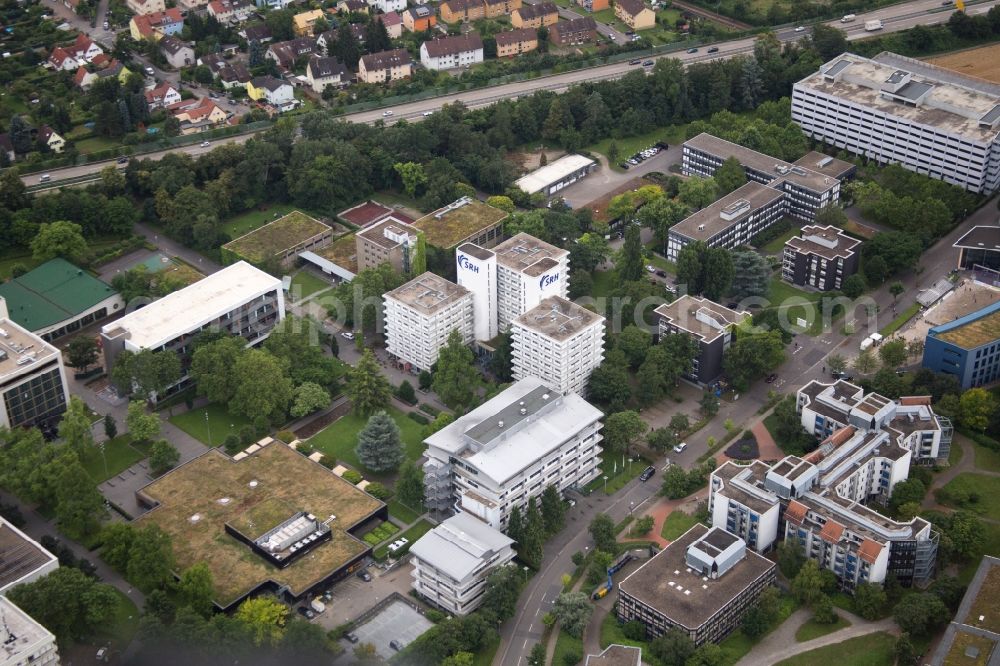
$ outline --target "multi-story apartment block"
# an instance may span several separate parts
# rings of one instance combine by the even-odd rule
[[[528,377],[517,382],[498,395],[426,439],[424,471],[427,507],[438,512],[467,512],[500,531],[505,530],[510,512],[516,507],[524,507],[530,498],[537,497],[550,485],[561,491],[584,485],[600,475],[599,462],[602,412],[574,393],[560,394],[536,377]]]
[[[1000,301],[953,321],[931,328],[925,339],[922,365],[935,371],[951,374],[957,377],[963,389],[991,384],[1000,380]]]
[[[486,6],[484,0],[446,0],[439,5],[438,9],[441,19],[444,23],[467,22],[475,21],[485,18]]]
[[[659,317],[658,333],[661,338],[673,334],[688,334],[698,345],[699,351],[693,362],[692,370],[685,377],[703,386],[708,386],[722,374],[723,355],[732,342],[734,329],[752,315],[746,311],[736,311],[704,298],[684,295],[670,303],[658,306],[653,312]]]
[[[497,46],[497,57],[513,57],[520,54],[536,50],[538,46],[537,30],[530,28],[522,28],[498,33],[494,36]]]
[[[782,276],[785,281],[798,285],[808,285],[822,291],[840,290],[845,280],[857,272],[859,265],[859,254],[856,250],[861,241],[851,237],[832,226],[809,225],[802,228],[799,236],[788,239],[783,250]]]
[[[48,630],[6,597],[0,595],[0,666],[58,666],[60,662],[55,636]]]
[[[553,3],[548,1],[535,4],[525,4],[513,12],[511,16],[512,24],[515,28],[538,28],[555,24],[559,18],[558,7]]]
[[[699,523],[669,544],[621,582],[618,587],[617,617],[620,622],[638,621],[645,625],[647,637],[655,638],[674,628],[682,631],[697,645],[709,642],[719,642],[740,625],[746,612],[753,607],[765,589],[774,584],[776,577],[776,564],[747,548],[747,544],[737,536],[717,527],[708,528]]]
[[[731,250],[743,245],[748,245],[753,237],[784,217],[787,211],[787,203],[783,192],[755,182],[748,182],[733,192],[691,215],[669,229],[668,237],[667,258],[675,263],[681,250],[690,243],[701,241],[710,247],[720,247]]]
[[[520,233],[494,247],[497,265],[497,288],[498,330],[505,333],[513,320],[537,305],[546,297],[556,295],[565,298],[568,292],[569,252],[554,246],[525,233]]]
[[[355,235],[356,259],[359,271],[377,267],[383,263],[389,263],[397,273],[412,274],[418,246],[419,232],[410,225],[390,215],[370,227],[360,231]]]
[[[973,192],[988,194],[1000,189],[1000,85],[964,75],[924,62],[886,52],[869,59],[849,53],[838,56],[793,86],[792,119],[812,138],[883,163],[898,163],[910,170],[957,185]]]
[[[560,46],[590,43],[597,39],[598,34],[596,21],[591,17],[580,17],[559,22],[550,27],[550,38],[553,43]]]
[[[727,158],[735,158],[744,168],[748,181],[759,183],[785,193],[787,214],[806,221],[814,221],[816,211],[839,201],[842,180],[853,175],[856,169],[855,165],[815,152],[809,153],[794,163],[789,163],[706,133],[702,133],[685,142],[683,147],[682,170],[685,175],[712,176]]]
[[[69,396],[63,359],[59,349],[9,319],[5,300],[0,296],[0,427],[7,428],[42,426],[52,423],[65,411]]]
[[[0,516],[0,595],[22,584],[32,583],[58,569],[59,565],[57,557],[48,551],[38,543]]]
[[[359,62],[358,78],[362,83],[380,83],[407,78],[412,75],[413,65],[409,53],[406,49],[395,49],[393,50],[380,52],[363,56]]]
[[[413,544],[409,551],[413,568],[413,587],[423,599],[449,613],[466,616],[482,604],[488,576],[498,568],[508,565],[515,555],[510,538],[468,513],[461,512],[443,521]]]
[[[513,377],[517,380],[532,376],[542,379],[546,384],[564,393],[570,392],[585,395],[590,373],[603,361],[604,317],[559,296],[551,296],[542,300],[538,305],[516,319],[511,323]]]
[[[656,13],[642,0],[616,0],[614,4],[615,15],[632,30],[637,31],[651,28],[655,26],[656,20]]]
[[[483,45],[482,40],[478,33],[472,32],[459,36],[442,37],[423,42],[420,48],[421,62],[427,69],[436,70],[450,69],[472,65],[483,61]]]
[[[429,370],[437,360],[440,349],[444,347],[451,332],[456,330],[460,333],[463,343],[470,344],[473,338],[473,305],[472,294],[466,289],[430,272],[425,272],[402,286],[384,295],[386,348],[388,352],[398,358],[412,371]]]
[[[410,32],[419,32],[429,30],[437,24],[437,18],[433,10],[424,4],[419,4],[409,9],[402,13],[403,23],[404,28]]]
[[[202,331],[215,331],[243,337],[249,346],[256,345],[266,339],[271,331],[284,317],[284,296],[281,281],[243,261],[239,261],[185,288],[170,294],[102,327],[101,335],[106,367],[109,375],[119,354],[123,351],[137,352],[146,349],[156,352],[173,351],[180,356],[183,379],[165,392],[168,396],[186,385],[193,342]]]
[[[513,14],[511,13],[523,6],[523,0],[484,0],[485,4],[485,18],[493,18]]]
[[[756,460],[746,465],[724,464],[714,470],[711,477],[709,511],[714,526],[720,527],[744,540],[750,549],[762,553],[771,549],[777,537],[781,510],[779,502],[775,500],[774,493],[766,489],[765,480],[771,468],[765,463]]]

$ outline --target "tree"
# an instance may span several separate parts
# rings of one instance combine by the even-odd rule
[[[500,621],[513,617],[523,580],[519,567],[512,565],[496,568],[488,575],[484,590],[482,607],[484,611],[489,611]]]
[[[891,284],[889,288],[890,292],[893,296],[893,302],[895,303],[899,296],[906,291],[905,287],[900,281],[896,281]]]
[[[722,666],[725,662],[726,658],[726,654],[719,645],[712,643],[705,643],[697,648],[690,658],[685,662],[685,666]]]
[[[475,660],[475,656],[473,653],[462,651],[455,654],[445,659],[441,662],[441,666],[474,666]]]
[[[80,456],[94,444],[91,419],[86,405],[78,396],[71,396],[67,408],[60,421],[58,429],[60,438],[65,442],[67,446]]]
[[[844,281],[843,288],[844,294],[850,298],[857,298],[863,294],[866,288],[866,283],[861,274],[852,274]]]
[[[364,416],[368,416],[390,404],[392,392],[391,387],[386,377],[382,374],[371,350],[366,348],[358,362],[352,369],[348,369],[345,392],[351,401],[354,413]]]
[[[682,202],[696,210],[702,209],[715,201],[719,198],[717,185],[713,177],[709,177],[705,178],[694,176],[688,178],[681,183],[679,187],[679,197]]]
[[[365,666],[374,666],[384,664],[384,660],[380,657],[374,644],[370,643],[360,643],[354,647],[353,651],[356,663]]]
[[[724,161],[714,173],[713,177],[717,186],[717,197],[721,198],[734,191],[747,183],[747,179],[745,169],[736,157],[732,156]]]
[[[529,666],[545,666],[546,662],[546,646],[541,643],[535,643],[532,648],[527,659]]]
[[[862,266],[863,273],[868,285],[875,286],[882,284],[890,273],[890,270],[884,258],[880,255],[874,255],[865,259]]]
[[[819,54],[822,60],[826,61],[831,59],[847,50],[847,42],[846,35],[841,29],[820,23],[812,25],[811,41],[812,45]]]
[[[552,485],[548,485],[541,495],[540,508],[546,532],[551,535],[557,533],[563,528],[565,520],[565,513],[566,507],[556,487]]]
[[[813,605],[813,620],[820,624],[832,624],[836,622],[838,617],[834,610],[832,602],[830,598],[827,594],[821,594]]]
[[[415,391],[411,383],[407,380],[403,380],[397,390],[397,396],[402,400],[410,404],[416,404],[417,401]]]
[[[660,494],[670,499],[679,499],[685,497],[690,494],[688,474],[678,465],[670,465],[664,473]]]
[[[854,606],[857,613],[863,618],[870,621],[874,621],[880,617],[887,601],[887,597],[885,592],[880,585],[869,583],[861,583],[855,587],[854,602]]]
[[[150,471],[153,476],[159,476],[175,466],[179,460],[180,455],[177,449],[165,440],[158,440],[152,444],[150,451],[149,462]]]
[[[129,403],[127,411],[126,423],[133,440],[138,443],[150,441],[160,434],[161,423],[158,415],[147,413],[145,403],[142,401],[134,400]]]
[[[615,524],[612,518],[604,513],[598,513],[592,520],[589,526],[589,531],[595,542],[595,549],[606,552],[616,552],[617,548],[617,542],[615,530]]]
[[[510,382],[513,378],[513,368],[512,364],[513,358],[512,335],[509,331],[499,335],[499,340],[492,356],[489,362],[489,368],[495,376],[498,382]]]
[[[416,198],[418,195],[418,190],[427,184],[427,176],[422,164],[413,162],[407,162],[403,163],[396,163],[392,166],[399,176],[402,182],[404,190],[410,198]]]
[[[643,248],[640,236],[640,228],[633,224],[627,224],[624,241],[622,248],[616,257],[615,263],[619,279],[623,281],[630,281],[641,280],[645,271],[645,264],[643,254]]]
[[[699,401],[699,406],[702,412],[707,416],[711,417],[718,413],[719,407],[719,399],[713,393],[706,391]]]
[[[236,611],[235,618],[246,626],[250,630],[254,646],[275,646],[282,636],[288,610],[287,606],[272,597],[254,597],[243,602]]]
[[[411,461],[407,460],[400,466],[396,484],[397,499],[406,506],[417,509],[423,505],[424,497],[424,471]]]
[[[87,336],[78,336],[71,341],[67,348],[67,364],[76,369],[81,370],[85,370],[90,366],[96,363],[99,355],[99,349],[96,341],[93,337]]]
[[[111,374],[112,381],[123,391],[140,399],[150,400],[180,379],[181,367],[178,355],[171,351],[154,352],[149,349],[143,349],[137,353],[123,351],[118,356]]]
[[[771,269],[766,259],[756,252],[748,251],[739,251],[731,254],[734,274],[732,285],[734,298],[739,299],[750,297],[763,297],[767,295],[771,276]]]
[[[100,527],[100,518],[105,514],[104,498],[97,490],[91,478],[75,455],[62,455],[46,464],[42,474],[53,482],[56,502],[55,514],[62,530],[68,535],[74,538],[82,538],[96,533]]]
[[[253,419],[262,418],[269,422],[277,422],[283,419],[293,395],[293,384],[287,373],[287,362],[262,349],[249,349],[237,359],[235,367],[231,370],[237,387],[228,405],[231,412]]]
[[[177,589],[181,604],[190,608],[202,616],[207,618],[211,616],[213,608],[214,587],[212,574],[206,563],[199,562],[186,569],[181,575]]]
[[[111,626],[118,604],[118,597],[113,587],[100,583],[74,567],[59,567],[49,574],[34,581],[11,588],[5,593],[13,603],[53,633],[61,645],[88,639],[97,631]]]
[[[524,537],[525,527],[524,518],[520,506],[514,506],[511,511],[508,519],[507,536],[517,543],[520,544]]]
[[[125,572],[127,579],[142,591],[147,592],[164,586],[171,580],[174,560],[170,537],[153,523],[135,530]]]
[[[1000,408],[996,399],[988,390],[981,388],[972,388],[962,393],[959,403],[962,424],[971,429],[984,432],[992,417]]]
[[[570,264],[574,273],[578,271],[589,273],[593,271],[608,258],[610,251],[608,242],[602,234],[587,232],[580,236],[572,246],[570,250]]]
[[[893,508],[897,508],[904,503],[912,502],[921,503],[926,493],[927,489],[925,485],[919,478],[911,477],[895,484],[893,487],[890,503]]]
[[[82,233],[82,226],[66,221],[56,221],[51,223],[42,223],[31,243],[33,258],[39,261],[45,261],[57,257],[62,257],[71,262],[77,262],[86,254],[88,247]]]
[[[473,353],[463,341],[462,337],[457,329],[453,329],[449,335],[445,347],[440,350],[432,386],[433,390],[444,403],[454,409],[470,404],[474,396],[473,389],[476,375]]]
[[[650,643],[649,650],[665,666],[683,666],[695,651],[696,647],[693,642],[686,633],[676,628],[671,628]]]
[[[103,425],[106,438],[110,440],[115,438],[117,435],[117,423],[112,414],[108,413],[104,418]]]
[[[952,552],[962,558],[969,559],[975,557],[980,553],[985,542],[985,534],[982,523],[976,515],[969,511],[960,510],[952,513],[944,528],[945,533],[951,543]]]
[[[592,613],[593,608],[587,595],[581,592],[567,592],[559,595],[554,603],[552,612],[559,621],[562,628],[568,634],[576,638],[581,638]]]
[[[305,382],[293,390],[293,402],[290,411],[291,416],[298,418],[319,410],[330,404],[330,395],[328,391],[318,384],[311,382]]]
[[[843,227],[848,221],[847,215],[842,208],[834,204],[829,204],[816,211],[815,220],[815,224],[819,226],[828,226]]]
[[[904,632],[897,637],[893,647],[893,651],[896,658],[896,663],[900,666],[912,666],[916,660],[916,651],[908,633]]]
[[[762,376],[767,372],[779,366],[785,359],[784,346],[780,331],[769,331],[765,333],[738,336],[736,340],[725,353],[723,367],[735,387],[740,390],[746,391],[751,381]]]
[[[823,594],[823,584],[819,568],[815,560],[810,559],[805,561],[791,582],[791,590],[793,595],[801,602],[811,606],[817,602]]]
[[[605,426],[603,432],[605,444],[610,451],[617,454],[627,453],[632,442],[644,434],[648,429],[648,425],[642,420],[637,412],[630,410],[610,414],[605,420]]]
[[[528,501],[524,516],[522,535],[517,550],[519,558],[536,569],[541,565],[545,535],[545,526],[543,518],[534,497]]]
[[[901,629],[911,635],[923,635],[932,633],[939,627],[948,622],[950,615],[948,608],[939,597],[929,592],[909,594],[897,603],[893,611],[893,616]]]
[[[876,368],[876,361],[872,352],[871,347],[860,351],[853,364],[854,369],[861,374],[865,375],[870,373]]]
[[[826,358],[826,367],[832,372],[843,372],[847,366],[847,361],[841,354],[833,354]]]
[[[646,358],[647,353],[652,343],[652,337],[650,333],[631,323],[623,329],[619,335],[615,346],[622,351],[628,360],[629,364],[633,369],[637,369]]]
[[[371,471],[379,473],[397,469],[406,456],[401,440],[399,427],[391,417],[384,411],[378,411],[369,418],[367,424],[359,433],[355,450],[361,463]]]
[[[588,395],[592,400],[607,404],[610,411],[619,411],[631,397],[631,390],[629,385],[628,364],[624,353],[617,348],[607,353],[601,364],[593,370],[588,381]]]

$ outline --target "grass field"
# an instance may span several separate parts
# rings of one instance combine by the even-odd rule
[[[961,473],[944,486],[945,490],[952,491],[965,491],[969,493],[975,493],[978,497],[978,501],[968,506],[973,510],[993,520],[1000,520],[1000,485],[996,478],[974,473]]]
[[[583,658],[583,644],[582,639],[572,637],[564,631],[560,630],[558,635],[551,662],[554,666],[564,665],[570,662],[571,656],[575,656],[577,659],[575,663],[579,663]]]
[[[931,63],[959,72],[963,74],[985,79],[1000,84],[1000,43],[966,50],[929,59]]]
[[[405,537],[408,541],[408,545],[411,545],[435,526],[426,520],[421,520],[403,533],[395,536],[397,539]],[[388,551],[388,543],[373,551],[373,556],[380,560],[385,558]]]
[[[110,138],[98,136],[92,136],[89,138],[81,140],[75,142],[75,146],[80,154],[85,154],[97,152],[118,147],[120,142]]]
[[[889,633],[877,632],[806,652],[780,662],[777,666],[813,666],[817,664],[838,664],[838,666],[892,666],[895,661],[893,650],[895,639]]]
[[[232,238],[237,238],[298,208],[291,204],[281,203],[269,204],[262,210],[252,210],[231,218],[222,225],[222,230]]]
[[[618,164],[640,150],[650,147],[660,141],[667,141],[670,145],[684,141],[683,127],[675,126],[670,126],[665,128],[659,128],[647,133],[631,137],[625,137],[617,139],[609,138],[588,146],[585,150],[594,153],[598,153],[606,157],[615,171],[624,171]],[[609,147],[613,142],[616,146],[618,151],[618,157],[613,163],[608,153]],[[595,20],[602,20],[597,17],[605,11],[611,12],[613,10],[604,10],[594,14]]]
[[[880,334],[884,336],[888,336],[900,329],[908,322],[919,312],[921,307],[919,303],[914,303],[903,311],[886,326],[881,329]]]
[[[395,518],[405,525],[412,523],[419,518],[419,514],[414,510],[396,500],[390,500],[388,503],[389,513],[391,517]]]
[[[293,276],[289,293],[293,302],[303,299],[317,292],[331,287],[331,284],[307,270],[301,270]]]
[[[954,467],[960,463],[964,456],[964,451],[961,446],[958,445],[954,440],[950,449],[948,460],[950,466]],[[955,437],[958,437],[957,433]]]
[[[119,474],[145,457],[144,453],[131,446],[131,435],[125,433],[103,443],[104,454],[102,455],[100,446],[94,446],[85,452],[81,461],[86,471],[96,483],[100,483]],[[107,464],[105,468],[105,459]]]
[[[818,303],[823,294],[819,292],[808,292],[798,289],[776,276],[771,279],[768,292],[769,308],[780,308],[785,314],[785,318],[794,325],[799,317],[808,321],[812,320],[811,326],[803,332],[810,335],[816,335],[822,332],[822,323],[823,315]]]
[[[994,451],[974,442],[975,462],[976,468],[988,471],[1000,472],[1000,453]],[[952,451],[957,448],[961,452],[961,448],[953,444]],[[959,459],[962,456],[960,452]],[[951,457],[949,457],[949,462],[951,461]]]
[[[29,250],[25,248],[12,248],[0,254],[0,280],[6,280],[11,277],[11,271],[13,267],[19,264],[30,270],[38,266],[41,262],[33,258]]]
[[[593,287],[590,294],[595,298],[602,297],[608,297],[612,290],[617,287],[617,274],[613,271],[594,271],[593,276]]]
[[[621,457],[611,453],[604,453],[600,466],[602,474],[585,486],[585,489],[591,492],[602,491],[609,495],[613,494],[634,478],[640,475],[649,462],[642,458],[637,458],[630,464],[626,458],[623,465]],[[604,475],[608,478],[605,486]]]
[[[801,625],[795,635],[796,642],[805,642],[834,632],[850,626],[850,622],[838,614],[836,622],[828,624],[822,624],[810,619]]]
[[[133,602],[121,591],[114,589],[116,600],[116,604],[113,617],[110,625],[103,628],[86,641],[95,651],[97,647],[110,645],[113,652],[124,652],[133,639],[138,630],[141,613]]]
[[[785,243],[791,238],[796,236],[800,233],[800,229],[794,227],[767,243],[760,249],[769,254],[778,254],[782,253]]]
[[[491,666],[496,654],[500,646],[500,639],[498,637],[478,652],[474,654],[472,666]]]
[[[215,403],[173,416],[168,420],[174,425],[203,443],[210,446],[220,446],[229,434],[239,434],[239,430],[244,426],[250,424],[249,420],[243,417],[230,414],[224,406]]]
[[[661,531],[661,536],[665,539],[672,541],[679,537],[698,522],[695,516],[679,510],[674,510],[667,518],[664,522]]]
[[[367,419],[356,414],[348,414],[334,422],[311,438],[309,442],[315,449],[375,478],[383,479],[392,474],[376,474],[369,471],[360,463],[354,450],[357,442],[357,436],[367,423]],[[400,428],[407,459],[414,461],[423,453],[422,425],[406,417],[404,413],[391,407],[386,410]]]

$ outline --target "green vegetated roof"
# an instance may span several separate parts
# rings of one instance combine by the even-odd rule
[[[117,293],[112,287],[63,259],[55,258],[19,277],[0,285],[0,297],[5,298],[11,320],[28,330],[36,331],[74,317]]]
[[[253,263],[259,263],[317,235],[331,230],[329,226],[299,211],[292,211],[286,215],[242,236],[226,244],[224,248]]]

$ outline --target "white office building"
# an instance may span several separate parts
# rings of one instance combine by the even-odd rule
[[[118,354],[126,350],[134,353],[147,348],[156,352],[168,350],[176,352],[181,358],[182,368],[187,368],[195,338],[204,330],[242,336],[249,346],[261,343],[284,317],[282,281],[243,261],[239,261],[185,288],[170,294],[102,327],[102,339],[106,368],[110,374]],[[165,392],[173,393],[186,384],[186,377]]]
[[[474,338],[480,341],[490,341],[498,335],[498,311],[497,266],[496,255],[494,251],[480,247],[472,243],[465,243],[456,249],[456,272],[458,284],[473,293],[473,302]]]
[[[55,638],[52,633],[4,596],[0,596],[0,666],[57,666],[60,662]]]
[[[793,85],[792,118],[809,137],[883,163],[898,163],[909,169],[959,186],[976,193],[989,194],[1000,188],[1000,85],[964,75],[924,62],[884,52],[870,59],[846,52],[822,66],[818,71]]]
[[[547,486],[554,486],[560,491],[584,485],[598,476],[602,412],[574,393],[561,394],[536,377],[528,377],[517,382],[500,394],[426,439],[425,486],[427,507],[440,512],[466,512],[499,530],[506,529],[508,516],[514,507],[524,507],[530,498],[539,496]]]
[[[533,376],[539,378],[548,385],[563,393],[571,392],[585,396],[590,373],[603,361],[605,318],[559,296],[550,296],[511,323],[513,379],[518,380]]]
[[[437,360],[440,349],[444,347],[451,332],[458,329],[464,344],[471,344],[473,337],[473,297],[470,291],[430,272],[425,273],[384,295],[386,349],[406,364],[408,370],[416,372],[429,369]]]
[[[425,600],[451,614],[465,615],[477,609],[482,603],[488,577],[497,568],[508,565],[515,555],[512,539],[469,514],[461,512],[445,520],[414,543],[410,549],[413,581],[413,587]]]
[[[5,300],[0,296],[0,427],[10,428],[40,426],[55,420],[65,411],[69,396],[63,359],[60,350],[9,319]]]
[[[498,326],[499,332],[507,332],[512,321],[537,305],[545,298],[554,295],[564,298],[568,295],[569,252],[547,243],[526,233],[520,233],[493,248],[497,259]]]

